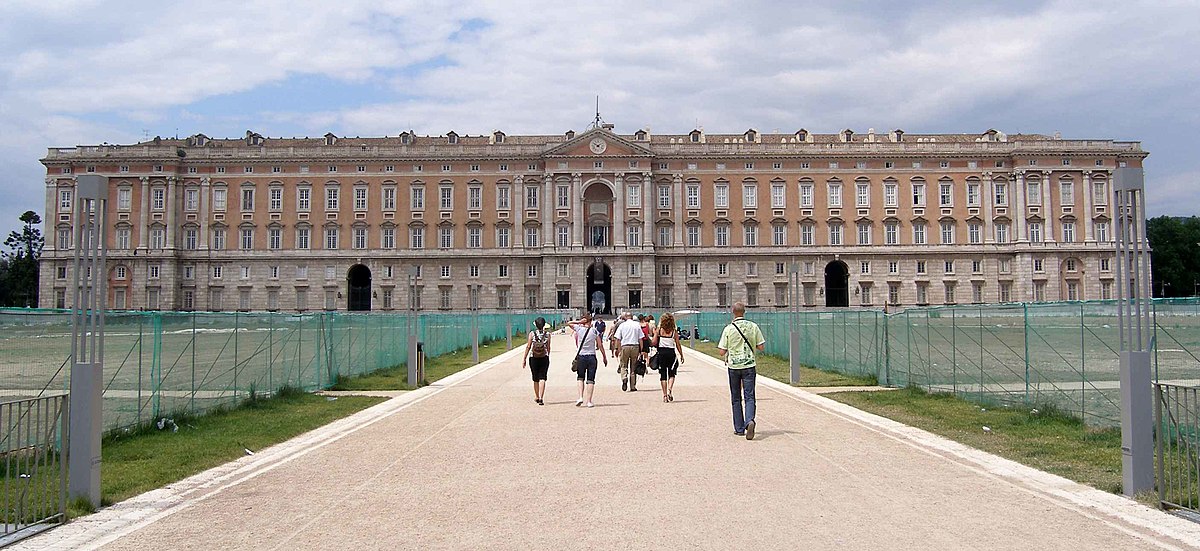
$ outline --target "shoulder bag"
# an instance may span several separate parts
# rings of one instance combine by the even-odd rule
[[[579,346],[577,350],[577,353],[572,362],[571,367],[571,372],[578,372],[579,364],[579,360],[582,347],[586,341],[591,329],[590,323],[588,327],[585,331],[584,337],[580,339]]]

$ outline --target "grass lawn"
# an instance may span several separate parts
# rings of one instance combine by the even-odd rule
[[[800,383],[795,386],[806,387],[843,386],[873,386],[878,384],[875,378],[843,374],[830,371],[821,370],[806,366],[801,366]],[[757,373],[788,384],[790,380],[790,367],[788,359],[759,352],[756,362]],[[717,350],[716,343],[710,342],[696,342],[694,347],[696,351],[704,353],[720,360],[720,356]]]
[[[829,394],[825,396],[866,411],[935,433],[972,447],[1109,492],[1121,493],[1121,436],[1118,428],[1087,428],[1078,418],[1043,407],[1036,407],[1039,413],[1032,413],[1033,408],[979,406],[948,394],[930,394],[914,387],[890,392],[845,392]],[[990,433],[983,431],[984,425],[991,429]]]
[[[149,428],[107,436],[102,443],[102,469],[101,486],[102,504],[107,505],[165,485],[243,456],[245,447],[255,452],[314,429],[383,401],[379,398],[359,397],[344,397],[334,400],[293,390],[286,390],[271,398],[252,401],[230,410],[220,411],[189,419],[175,418],[179,432]],[[71,517],[88,512],[87,508],[72,503],[68,511]]]
[[[341,378],[329,390],[350,391],[399,390],[413,390],[407,384],[407,368],[403,364],[359,376]],[[418,386],[426,385],[475,365],[472,359],[472,352],[469,347],[451,353],[426,359],[425,368],[425,379]],[[479,351],[480,363],[506,352],[506,341],[502,339],[488,342],[481,345]],[[513,337],[513,348],[524,347],[526,337],[522,334]]]

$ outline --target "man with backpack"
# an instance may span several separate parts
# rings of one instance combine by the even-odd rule
[[[728,367],[728,371],[733,413],[734,435],[743,436],[748,440],[753,440],[755,432],[755,413],[756,351],[762,351],[765,347],[765,340],[759,327],[755,323],[744,319],[745,305],[740,302],[733,304],[733,321],[724,328],[717,346]]]

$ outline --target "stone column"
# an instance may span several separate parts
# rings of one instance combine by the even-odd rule
[[[141,206],[138,219],[139,233],[137,243],[134,248],[138,248],[149,249],[149,190],[148,177],[140,176],[141,186]]]
[[[616,173],[614,179],[614,199],[612,212],[613,232],[613,242],[616,247],[623,248],[626,244],[626,232],[624,220],[628,211],[625,206],[625,197],[626,193],[624,181],[624,173]]]
[[[684,203],[686,198],[683,193],[683,181],[682,174],[676,173],[673,179],[673,197],[672,201],[674,214],[673,225],[673,231],[674,235],[673,242],[675,246],[680,246],[683,242]]]
[[[1013,206],[1012,210],[1014,223],[1014,242],[1028,241],[1027,226],[1026,219],[1028,215],[1026,205],[1026,197],[1027,187],[1023,173],[1016,173],[1010,180],[1013,189],[1011,194]],[[991,175],[990,171],[984,174]]]
[[[1092,217],[1091,171],[1082,171],[1081,188],[1076,202],[1082,204],[1082,210],[1077,211],[1077,235],[1080,242],[1085,242],[1094,237],[1090,228]]]
[[[545,178],[542,183],[542,194],[539,203],[539,211],[541,215],[542,223],[542,246],[551,245],[555,244],[555,233],[554,223],[556,203],[554,203],[554,197],[553,192],[556,185],[552,178]]]
[[[173,175],[167,178],[168,185],[166,195],[166,249],[174,249],[176,244],[176,208],[178,203],[176,198],[177,192],[177,177]]]
[[[58,237],[57,226],[58,222],[57,179],[47,177],[44,181],[45,183],[45,207],[43,221],[43,236],[46,242],[51,243],[50,249],[61,251],[65,249],[58,249]],[[39,270],[42,275],[50,273],[50,268]],[[41,302],[41,297],[49,293],[39,293],[39,302]]]
[[[1062,211],[1053,209],[1052,196],[1051,190],[1052,184],[1052,171],[1046,169],[1042,174],[1042,181],[1043,209],[1045,221],[1043,232],[1043,237],[1045,242],[1050,243],[1056,242],[1055,235],[1056,220]]]
[[[523,250],[524,248],[524,233],[523,220],[525,209],[525,192],[524,179],[523,175],[517,175],[510,189],[510,210],[513,214],[512,223],[512,235],[510,237],[513,248]],[[520,306],[524,307],[524,303]]]
[[[657,212],[657,205],[655,201],[655,189],[656,185],[651,175],[648,174],[642,185],[642,204],[643,224],[642,247],[645,249],[653,249],[654,237],[654,223]]]
[[[987,185],[983,185],[981,191],[985,196],[981,198],[983,226],[983,243],[995,243],[995,224],[994,219],[995,183],[991,177],[987,177],[980,183]]]
[[[199,245],[199,249],[204,250],[208,248],[209,217],[210,219],[209,209],[210,183],[211,185],[210,177],[205,176],[200,179],[201,186],[200,189],[200,207],[198,216],[200,225]]]
[[[580,173],[573,173],[571,191],[572,195],[570,204],[572,208],[572,245],[575,247],[580,247],[585,245],[583,231],[584,212],[585,206],[583,199],[582,179]]]

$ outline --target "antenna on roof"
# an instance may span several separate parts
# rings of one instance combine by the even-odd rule
[[[596,104],[595,117],[591,124],[589,125],[589,129],[595,129],[603,127],[603,121],[601,117],[599,109],[599,97],[597,94],[596,99]]]

